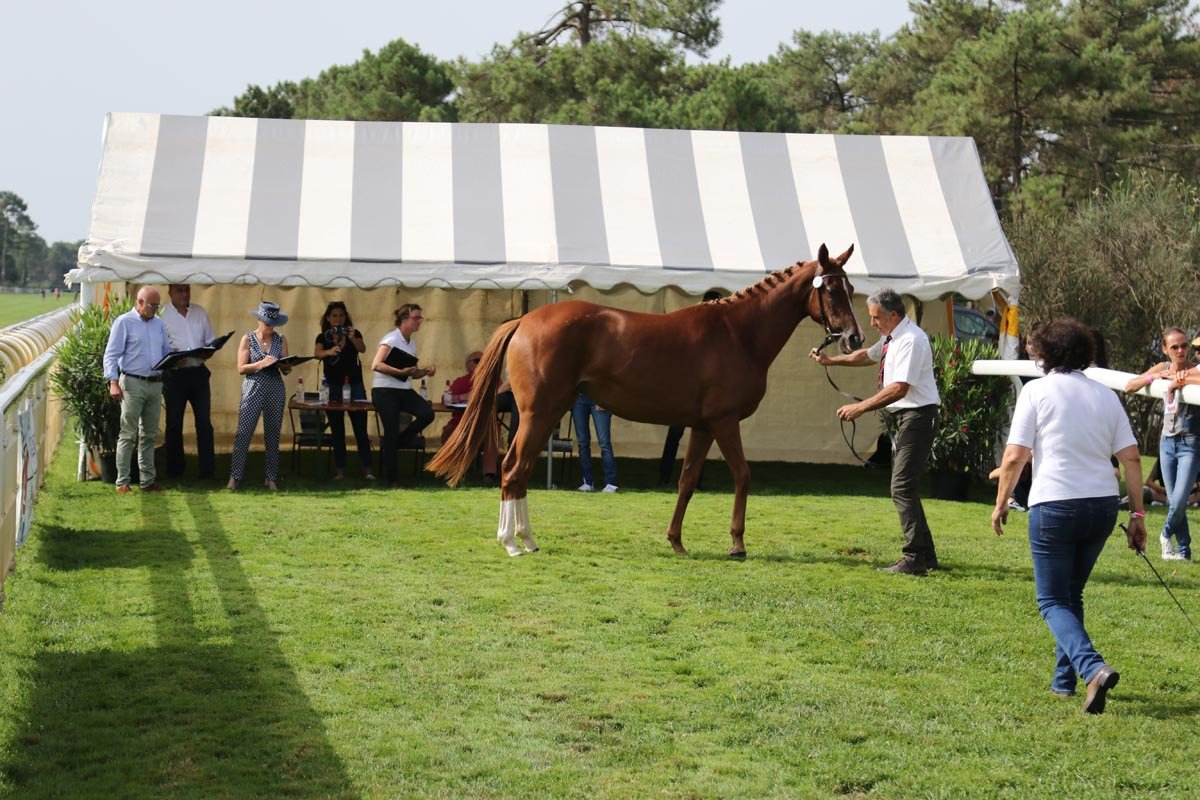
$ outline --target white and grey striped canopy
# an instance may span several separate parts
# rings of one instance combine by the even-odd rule
[[[695,293],[714,287],[734,291],[785,265],[812,258],[822,241],[836,254],[854,242],[857,254],[847,266],[860,292],[888,286],[927,300],[955,291],[976,298],[998,287],[1014,297],[1019,289],[1018,268],[992,205],[974,144],[970,138],[804,135],[517,124],[386,123],[257,119],[114,113],[106,118],[100,174],[89,233],[73,279],[328,286],[437,285],[456,287],[559,288],[578,280],[602,289],[625,283],[650,292],[670,284]]]

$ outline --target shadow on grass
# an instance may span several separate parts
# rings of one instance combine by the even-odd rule
[[[796,496],[827,495],[888,497],[889,470],[850,465],[777,462],[751,462],[752,496]],[[326,455],[319,456],[310,450],[300,453],[295,461],[286,447],[287,431],[282,454],[280,489],[314,491],[328,490],[345,491],[367,488],[383,488],[382,482],[370,483],[361,480],[352,452],[346,479],[334,482]],[[618,458],[618,484],[624,492],[641,491],[675,495],[682,461],[676,461],[672,482],[666,486],[658,485],[658,459]],[[403,489],[451,490],[443,480],[415,465],[408,452],[401,453],[399,482]],[[706,463],[702,494],[734,496],[732,478],[725,461],[711,460]],[[554,480],[556,491],[576,491],[580,481],[577,456],[567,456],[569,469],[560,469],[561,456],[555,457]],[[251,451],[247,465],[244,484],[249,490],[262,486],[262,452]],[[537,461],[530,478],[529,489],[543,491],[546,486],[546,464],[544,456]],[[217,471],[222,485],[229,474],[229,456],[218,454]],[[465,486],[480,487],[483,479],[474,466],[464,481]],[[194,487],[190,477],[176,483],[181,486]],[[599,457],[593,459],[594,474],[599,475]],[[189,475],[194,474],[194,459],[188,459]]]
[[[198,530],[198,550],[181,531],[161,527],[170,518],[151,496],[142,496],[141,529],[130,532],[81,531],[44,526],[42,556],[50,570],[138,568],[146,571],[156,646],[129,651],[41,652],[33,660],[32,692],[26,728],[16,738],[5,770],[18,796],[170,797],[358,797],[342,763],[329,741],[321,719],[310,705],[275,636],[206,493],[180,493]],[[194,597],[187,573],[196,557],[206,558],[226,620],[221,633],[204,633],[195,624]]]

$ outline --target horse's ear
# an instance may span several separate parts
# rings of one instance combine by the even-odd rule
[[[827,246],[823,242],[819,247],[817,260],[819,265],[818,274],[831,267]]]
[[[845,264],[854,252],[854,244],[851,244],[848,249],[834,260],[835,266],[841,267]]]

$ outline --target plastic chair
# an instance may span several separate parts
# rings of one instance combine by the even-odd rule
[[[560,484],[566,481],[569,475],[574,475],[574,441],[572,436],[573,426],[573,416],[569,411],[565,417],[567,422],[565,435],[561,434],[561,419],[558,427],[552,432],[547,448],[551,457],[555,454],[561,454],[558,480]]]
[[[288,409],[292,428],[292,466],[294,471],[298,468],[300,451],[304,448],[316,448],[319,457],[322,449],[328,449],[328,456],[332,457],[332,438],[328,432],[328,423],[324,411],[318,410],[298,410],[299,425]],[[326,459],[321,461],[323,470]]]
[[[426,439],[424,433],[418,435],[412,443],[397,447],[398,451],[409,450],[413,452],[413,476],[417,475],[426,458]],[[375,411],[376,431],[379,442],[378,446],[381,454],[383,450],[383,428],[377,408]],[[399,419],[401,424],[400,435],[402,435],[414,418],[411,414],[400,412]]]

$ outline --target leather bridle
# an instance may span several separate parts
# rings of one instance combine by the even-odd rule
[[[835,331],[830,324],[826,315],[824,297],[826,289],[823,279],[818,282],[817,278],[824,278],[820,275],[814,275],[814,289],[818,295],[817,300],[823,327],[826,332],[824,339],[815,349],[819,353],[842,337],[843,331],[839,330]],[[839,425],[843,439],[853,456],[864,466],[872,467],[876,466],[865,459],[858,453],[854,443],[856,432],[856,421],[850,420],[850,435],[846,434],[846,421],[839,418]],[[861,402],[862,398],[845,391],[834,382],[829,372],[828,367],[823,365],[827,381],[839,394],[855,402]]]

